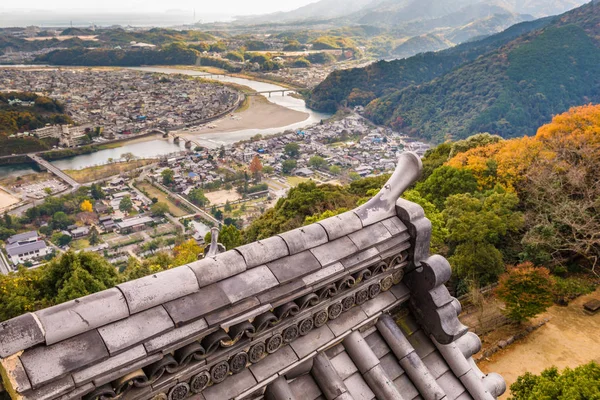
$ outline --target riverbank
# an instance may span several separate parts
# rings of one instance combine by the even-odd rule
[[[527,372],[538,374],[551,366],[555,366],[562,370],[567,367],[572,368],[593,361],[600,362],[600,347],[598,343],[600,339],[600,313],[592,316],[584,312],[583,304],[593,298],[600,298],[600,289],[597,289],[594,293],[578,298],[565,307],[559,306],[553,306],[546,312],[537,317],[532,323],[545,319],[550,319],[547,323],[524,338],[501,350],[479,364],[480,369],[485,373],[496,372],[503,376],[507,384],[507,389],[521,375]],[[508,399],[510,394],[508,390],[500,399]]]
[[[247,108],[229,116],[195,128],[190,128],[186,131],[177,131],[178,135],[186,138],[193,139],[200,135],[212,133],[229,133],[249,129],[269,129],[283,127],[304,121],[309,118],[309,114],[287,108],[283,106],[269,102],[264,96],[252,96],[248,98],[248,104]]]
[[[107,178],[132,171],[134,170],[156,162],[156,160],[135,160],[128,162],[119,162],[105,165],[95,166],[77,170],[64,170],[65,173],[73,178],[79,183],[84,184]]]

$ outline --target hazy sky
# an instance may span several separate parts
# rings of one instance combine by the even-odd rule
[[[148,12],[158,12],[177,9],[184,10],[191,10],[195,9],[197,14],[226,14],[231,15],[267,13],[277,11],[288,11],[317,0],[220,0],[216,1],[200,0],[91,0],[84,1],[78,0],[24,0],[18,1],[0,0],[2,4],[0,8],[9,9],[67,10],[72,11],[119,11],[123,12],[141,10]]]

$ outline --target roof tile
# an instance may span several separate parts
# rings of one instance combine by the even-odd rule
[[[267,265],[281,284],[289,282],[295,279],[306,275],[321,268],[321,264],[317,260],[310,251],[304,251],[304,252],[280,259],[268,264]]]
[[[76,385],[79,386],[91,382],[100,375],[104,374],[113,370],[118,369],[137,361],[147,356],[144,346],[140,345],[136,347],[104,361],[93,365],[81,371],[77,372],[72,375]]]
[[[208,327],[207,323],[203,318],[194,322],[167,332],[143,344],[149,354],[163,349],[173,345],[181,341],[184,341],[198,335]]]
[[[40,326],[32,313],[28,313],[4,322],[0,322],[0,358],[5,358],[22,350],[27,349],[37,344],[44,343],[45,339],[44,334]]]
[[[328,218],[319,222],[318,222],[326,231],[330,241],[332,241],[346,235],[359,230],[363,227],[361,220],[352,210],[333,217]]]
[[[113,288],[42,310],[35,313],[42,324],[46,333],[46,342],[48,346],[66,339],[124,318],[129,317],[129,310],[124,297],[120,290]]]
[[[188,265],[196,275],[200,288],[222,280],[238,274],[246,270],[247,268],[245,261],[241,254],[234,250],[231,250],[213,257],[206,258]]]
[[[286,243],[288,247],[290,255],[296,254],[322,244],[328,242],[328,238],[327,233],[321,225],[317,224],[312,224],[307,226],[283,233],[279,235]]]
[[[207,323],[209,327],[215,325],[220,324],[225,321],[245,312],[260,305],[260,303],[256,297],[251,297],[243,300],[225,309],[207,314],[205,317]]]
[[[206,400],[217,400],[230,399],[242,393],[256,384],[256,380],[248,368],[245,370],[235,375],[234,379],[229,380],[227,384],[223,385],[214,385],[207,388],[202,393]]]
[[[310,250],[311,252],[321,264],[323,266],[327,266],[351,255],[359,251],[351,240],[347,237],[343,237]]]
[[[169,270],[118,285],[118,287],[124,294],[131,313],[134,314],[197,291],[199,289],[198,282],[194,274],[187,265]]]
[[[373,246],[386,240],[391,238],[392,236],[382,223],[376,223],[376,224],[366,227],[360,230],[350,234],[348,236],[352,241],[357,246],[360,251]]]
[[[289,345],[281,348],[281,349],[274,353],[269,355],[257,363],[249,367],[258,382],[262,381],[298,361],[298,357]]]
[[[393,217],[382,221],[381,222],[388,230],[392,236],[396,236],[408,230],[405,224],[396,216]]]
[[[111,355],[116,354],[128,348],[157,336],[162,333],[174,328],[174,324],[166,310],[161,305],[134,315],[127,319],[113,323],[98,329]]]
[[[236,249],[243,256],[248,268],[252,268],[259,266],[286,256],[289,254],[286,242],[281,237],[275,236],[252,243],[236,248]]]
[[[218,283],[215,283],[202,288],[197,292],[164,304],[165,308],[173,320],[176,326],[180,326],[200,318],[204,315],[224,307],[231,304],[228,297]]]
[[[235,303],[240,300],[253,295],[258,295],[265,291],[278,285],[279,282],[268,267],[263,265],[259,267],[253,268],[244,272],[221,281],[218,284],[226,295],[227,295],[231,303]]]
[[[108,358],[108,352],[97,330],[93,330],[50,346],[41,347],[37,347],[24,352],[20,357],[24,367],[30,379],[33,388],[36,389],[71,372],[102,361]]]

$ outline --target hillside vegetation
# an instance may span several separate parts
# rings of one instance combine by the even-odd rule
[[[315,108],[329,111],[341,105],[367,105],[367,116],[377,123],[383,123],[416,136],[439,142],[449,137],[460,139],[479,132],[491,132],[507,138],[535,133],[536,127],[551,120],[552,115],[565,111],[572,106],[600,101],[600,6],[590,3],[554,19],[520,24],[502,33],[475,43],[468,43],[443,52],[419,55],[409,59],[387,63],[381,62],[362,69],[335,72],[313,91],[309,104]]]

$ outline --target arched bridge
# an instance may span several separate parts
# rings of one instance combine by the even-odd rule
[[[164,138],[171,137],[173,138],[174,143],[178,144],[183,140],[185,144],[185,148],[187,149],[191,149],[193,144],[196,147],[202,147],[201,144],[196,141],[180,136],[179,136],[175,133],[166,133],[166,131],[163,135]]]
[[[270,98],[273,93],[279,93],[283,96],[288,92],[293,93],[297,93],[297,91],[292,89],[279,89],[277,90],[259,91],[245,94],[248,96],[255,96],[264,95],[268,94]]]

